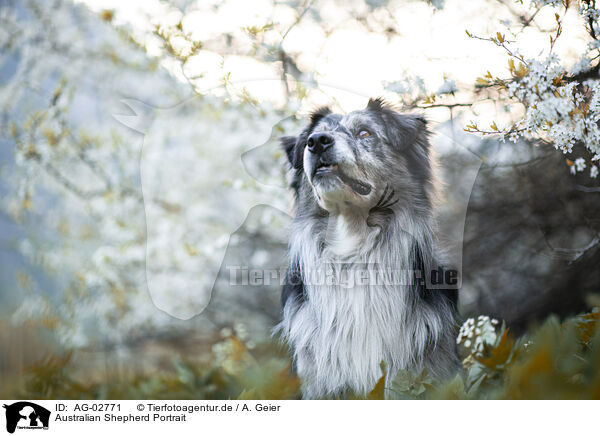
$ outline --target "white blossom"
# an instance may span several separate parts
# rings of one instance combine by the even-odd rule
[[[581,172],[582,171],[586,168],[586,164],[584,159],[583,158],[579,158],[575,160],[574,165],[576,168],[577,172]]]
[[[479,315],[476,321],[471,317],[465,321],[459,330],[456,342],[469,349],[472,354],[477,354],[482,352],[486,344],[492,345],[496,342],[497,336],[495,327],[498,323],[498,320],[492,319],[486,315]]]

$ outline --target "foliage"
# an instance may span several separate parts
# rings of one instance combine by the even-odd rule
[[[7,396],[42,399],[214,399],[294,399],[298,394],[300,381],[291,373],[289,362],[284,356],[281,348],[274,344],[264,344],[252,353],[241,339],[231,336],[219,343],[229,350],[219,357],[214,352],[209,362],[199,362],[180,355],[173,356],[168,368],[149,371],[138,371],[125,375],[118,373],[92,373],[88,368],[82,368],[77,362],[77,353],[70,352],[60,356],[50,355],[26,369],[24,376],[24,387],[20,391],[2,393]]]
[[[502,327],[495,341],[490,344],[486,342],[482,351],[466,350],[468,354],[463,361],[464,375],[427,391],[424,398],[446,399],[600,399],[600,313],[597,309],[590,313],[568,319],[561,324],[556,317],[550,317],[539,327],[518,338],[512,338],[507,328]]]
[[[600,399],[600,312],[596,308],[593,312],[571,318],[561,324],[556,317],[548,318],[545,323],[515,340],[504,325],[497,334],[490,331],[491,321],[488,316],[480,316],[476,322],[472,319],[467,320],[461,329],[457,342],[462,344],[461,350],[464,354],[463,373],[444,383],[435,382],[425,371],[417,374],[406,371],[400,372],[393,381],[392,387],[384,392],[385,372],[367,399],[382,399],[386,397],[404,399]]]
[[[501,326],[495,339],[476,348],[461,347],[464,371],[453,379],[441,384],[435,381],[425,372],[418,374],[402,371],[396,377],[391,388],[385,388],[385,373],[366,399],[398,398],[403,399],[600,399],[600,311],[595,311],[568,319],[561,323],[554,316],[519,338],[512,338],[507,327]],[[95,374],[78,373],[76,353],[68,353],[62,356],[50,355],[28,368],[24,376],[26,381],[24,390],[3,394],[19,397],[46,399],[288,399],[299,398],[299,381],[290,370],[290,363],[282,347],[278,344],[268,343],[255,346],[233,334],[229,334],[214,346],[210,362],[200,362],[180,356],[173,357],[169,368],[135,373],[125,376],[107,375],[103,378]]]

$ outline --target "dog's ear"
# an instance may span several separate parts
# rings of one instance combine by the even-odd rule
[[[280,138],[280,143],[286,155],[291,166],[295,168],[295,155],[294,150],[298,139],[294,136],[284,136]]]
[[[367,108],[366,109],[378,112],[381,112],[387,110],[393,110],[393,108],[385,99],[381,97],[376,97],[378,98],[370,98],[367,104]]]
[[[427,135],[428,137],[427,122],[424,116],[419,114],[402,114],[396,110],[393,106],[380,97],[375,99],[370,99],[367,106],[367,110],[374,112],[382,118],[385,126],[387,136],[391,143],[399,149],[405,149],[413,145],[428,146]]]
[[[424,116],[419,114],[402,114],[391,104],[381,97],[369,99],[366,109],[374,112],[378,114],[384,119],[388,132],[388,137],[400,147],[405,147],[418,141],[421,136],[426,135],[427,131],[427,122]]]
[[[389,134],[390,139],[401,149],[409,149],[417,147],[425,149],[429,148],[427,121],[423,115],[413,114],[401,114],[392,110],[389,117],[392,122],[391,132]]]
[[[431,158],[430,153],[429,133],[425,117],[421,115],[409,114],[401,114],[396,112],[390,114],[391,124],[389,130],[386,123],[387,134],[393,146],[398,148],[407,161],[407,165],[413,176],[423,184],[430,183],[432,178]]]
[[[403,114],[405,115],[398,114],[403,119],[399,122],[406,131],[406,135],[407,145],[418,143],[423,143],[420,145],[428,145],[427,136],[428,136],[427,121],[423,115],[419,114]]]
[[[285,152],[289,163],[292,169],[298,170],[303,168],[303,148],[299,143],[302,139],[302,134],[298,137],[294,136],[285,136],[280,139],[281,145]]]
[[[329,114],[332,113],[331,109],[327,106],[323,106],[313,111],[310,115],[310,123],[308,129],[312,130],[317,123],[323,118]]]

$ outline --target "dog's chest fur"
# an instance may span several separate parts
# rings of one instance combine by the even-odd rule
[[[388,277],[391,269],[403,283],[410,284],[414,277],[414,247],[419,235],[405,230],[393,231],[394,239],[382,238],[381,229],[364,225],[356,227],[342,218],[329,218],[329,224],[320,231],[311,225],[295,228],[290,245],[291,261],[297,263],[301,272],[304,294],[303,298],[289,299],[284,307],[283,321],[278,328],[292,347],[297,371],[302,380],[304,398],[317,398],[341,396],[351,392],[364,396],[372,389],[382,374],[381,363],[385,364],[388,375],[388,385],[399,369],[410,369],[418,371],[428,366],[428,353],[444,334],[452,321],[417,296],[414,286],[391,283],[373,283],[372,277]],[[357,283],[365,273],[371,274],[369,280]]]

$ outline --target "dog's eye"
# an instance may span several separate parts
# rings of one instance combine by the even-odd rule
[[[360,131],[358,135],[361,138],[367,138],[367,137],[371,136],[371,134],[368,130],[364,130],[364,129]]]

